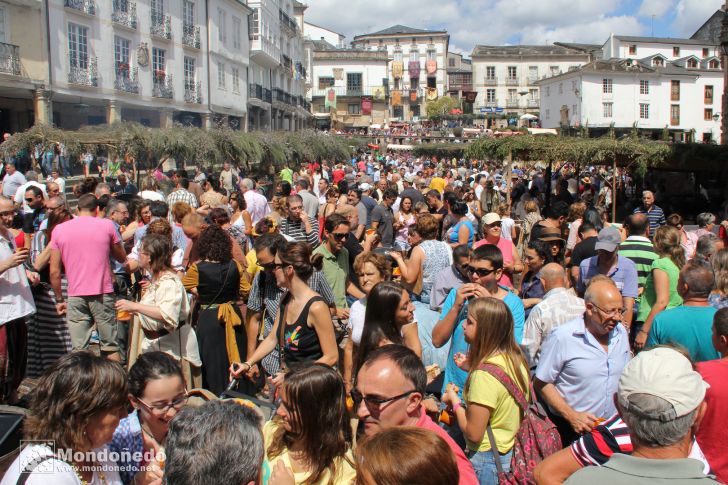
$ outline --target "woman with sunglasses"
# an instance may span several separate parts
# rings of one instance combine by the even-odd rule
[[[500,217],[496,212],[492,212],[485,215],[482,220],[484,238],[473,246],[476,248],[486,244],[490,244],[498,247],[501,251],[503,255],[503,273],[497,284],[513,289],[513,275],[522,272],[524,268],[517,250],[515,246],[511,240],[502,237],[502,222]]]
[[[232,192],[229,198],[229,205],[231,214],[230,217],[230,224],[233,226],[240,227],[246,236],[251,237],[254,229],[250,212],[247,209],[247,205],[243,195],[236,191],[237,192]]]
[[[164,352],[150,352],[140,356],[129,371],[129,401],[134,411],[120,422],[109,445],[111,451],[119,453],[120,458],[117,462],[123,483],[139,485],[152,483],[162,478],[162,464],[157,459],[157,453],[163,452],[170,421],[188,402],[181,369],[175,360]]]
[[[287,372],[280,394],[281,402],[273,419],[264,425],[265,457],[263,464],[263,484],[276,484],[287,483],[311,485],[351,485],[356,477],[352,452],[352,430],[346,408],[346,395],[343,382],[337,371],[325,365],[316,364]]]

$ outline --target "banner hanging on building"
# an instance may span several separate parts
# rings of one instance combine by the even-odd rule
[[[336,109],[337,101],[336,93],[334,89],[333,88],[329,88],[326,93],[325,102],[325,109],[329,109],[331,108]]]
[[[432,87],[427,87],[426,90],[426,97],[427,101],[433,101],[437,99],[438,97],[437,89]]]
[[[462,93],[467,103],[474,103],[477,97],[477,91],[466,91]]]
[[[400,78],[402,77],[403,71],[403,62],[401,61],[393,61],[392,64],[392,72],[393,76],[395,79]]]
[[[426,61],[426,69],[428,76],[433,76],[436,74],[437,68],[437,61],[433,59],[431,59]]]
[[[385,87],[383,86],[377,86],[372,88],[372,96],[374,100],[379,101],[383,101],[385,98]]]
[[[361,113],[364,115],[370,115],[372,110],[372,97],[370,96],[362,96],[361,101]]]
[[[410,78],[419,78],[420,74],[420,70],[421,66],[419,61],[409,61],[408,69]]]
[[[409,91],[409,100],[411,104],[416,104],[418,101],[418,91],[415,89],[413,89]]]
[[[333,71],[334,79],[337,80],[343,80],[343,75],[344,69],[342,68],[333,68],[332,71]]]
[[[393,90],[391,94],[391,105],[394,106],[401,106],[401,91],[399,90]]]

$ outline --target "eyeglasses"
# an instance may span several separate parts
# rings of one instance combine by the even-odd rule
[[[383,405],[406,397],[418,391],[414,390],[411,390],[402,394],[389,398],[381,398],[362,395],[358,390],[354,389],[350,392],[355,407],[358,407],[363,400],[367,408],[373,408],[378,409]]]
[[[472,274],[476,274],[480,277],[482,277],[487,276],[496,271],[496,269],[478,268],[471,266],[464,266],[464,269],[467,273]]]
[[[30,203],[35,201],[35,198],[26,198],[24,199],[25,201]]]
[[[330,233],[333,238],[339,241],[345,240],[347,238],[348,234],[349,233]]]
[[[175,410],[179,410],[186,405],[188,400],[188,396],[185,392],[185,394],[179,397],[173,401],[167,404],[161,405],[150,405],[145,402],[139,398],[135,399],[145,406],[152,414],[159,415],[164,415],[168,413],[170,409],[174,408]]]
[[[625,309],[621,308],[614,309],[610,311],[607,311],[603,309],[599,306],[592,302],[590,302],[593,306],[603,313],[608,316],[620,316],[624,314],[625,313]]]

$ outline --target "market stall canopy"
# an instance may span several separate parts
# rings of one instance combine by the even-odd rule
[[[381,129],[381,124],[371,124],[370,127],[370,129],[378,130]]]
[[[390,150],[413,150],[415,147],[413,145],[395,144],[389,144],[391,145],[387,145],[387,149]]]
[[[538,116],[528,113],[527,113],[520,116],[520,120],[534,120],[539,118]]]
[[[331,117],[331,113],[315,113],[312,115],[316,118],[326,119]]]
[[[536,135],[553,135],[557,137],[558,133],[556,129],[532,128],[528,128],[528,130],[529,134]]]

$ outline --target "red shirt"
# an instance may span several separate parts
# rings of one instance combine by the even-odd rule
[[[725,435],[725,426],[728,421],[728,359],[722,359],[702,362],[697,364],[697,369],[703,378],[710,386],[706,394],[705,401],[707,405],[707,410],[696,436],[697,441],[719,482],[728,484],[728,441]]]
[[[344,179],[345,175],[345,171],[341,169],[337,169],[332,171],[333,183],[334,185],[338,184],[340,181]]]
[[[479,485],[479,483],[471,463],[465,455],[463,451],[447,433],[447,432],[436,424],[425,412],[423,407],[420,417],[415,426],[432,431],[445,440],[452,450],[456,457],[456,460],[459,471],[459,485]]]

